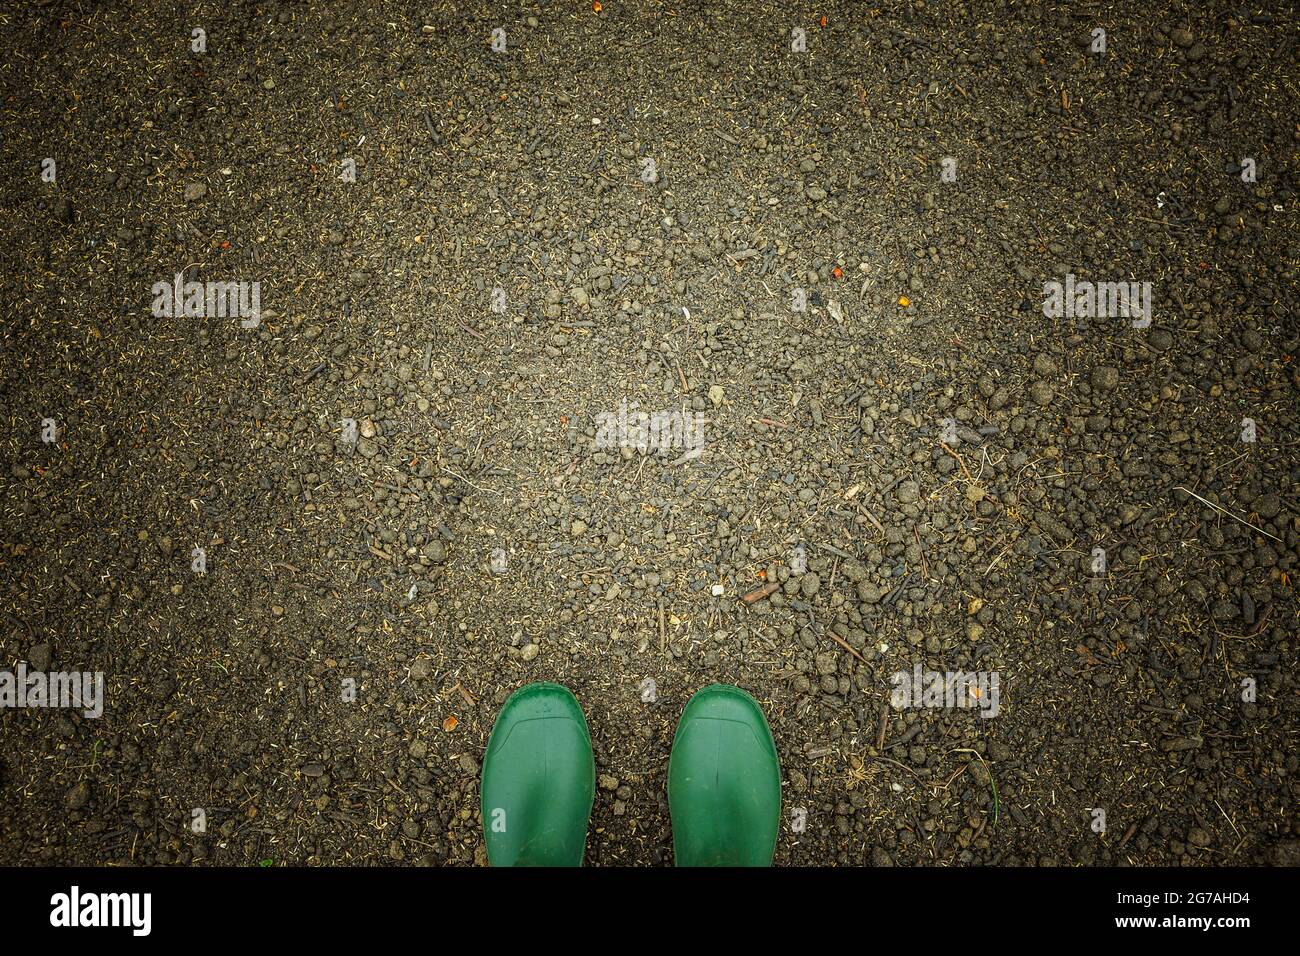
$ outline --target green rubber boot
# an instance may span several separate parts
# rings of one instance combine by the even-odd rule
[[[580,705],[569,689],[554,683],[531,683],[514,692],[503,706],[490,735],[481,777],[481,810],[489,864],[498,867],[523,866],[578,867],[582,863],[595,786],[595,770],[588,728]]]
[[[686,705],[676,731],[669,764],[668,793],[676,866],[771,866],[780,822],[781,797],[780,766],[774,741],[760,706],[750,695],[735,686],[714,684],[697,691]]]

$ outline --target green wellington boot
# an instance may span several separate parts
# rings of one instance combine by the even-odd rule
[[[759,704],[743,690],[731,685],[714,684],[697,691],[686,705],[676,731],[669,764],[668,795],[677,866],[771,866],[780,822],[781,790],[779,760],[771,733]]]
[[[595,767],[587,725],[579,702],[567,688],[554,683],[531,683],[514,692],[503,706],[490,735],[481,777],[481,811],[489,863],[495,867],[528,866],[578,867],[583,861],[586,834],[594,797]]]

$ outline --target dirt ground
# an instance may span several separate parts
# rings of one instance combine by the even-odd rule
[[[691,692],[714,681],[738,683],[764,704],[783,762],[781,865],[1205,865],[1297,862],[1297,565],[1300,561],[1296,172],[1300,34],[1290,5],[1172,4],[630,2],[519,4],[244,2],[93,4],[55,0],[0,9],[0,291],[3,295],[0,670],[104,672],[104,711],[0,708],[0,864],[484,864],[477,774],[497,707],[526,681],[562,681],[585,707],[600,776],[586,859],[591,866],[672,863],[665,771],[676,721]],[[151,288],[181,272],[187,282],[260,282],[258,325],[228,316],[155,316]],[[1121,316],[1045,316],[1045,283],[1150,282],[1150,325]],[[893,673],[998,673],[999,706],[892,707]],[[599,424],[621,408],[703,416],[699,448],[608,447]]]

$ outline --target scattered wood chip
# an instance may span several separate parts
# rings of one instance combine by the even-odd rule
[[[748,593],[741,598],[742,603],[748,604],[752,604],[767,597],[780,588],[778,582],[770,582],[755,590]]]

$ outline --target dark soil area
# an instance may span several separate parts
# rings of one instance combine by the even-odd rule
[[[672,863],[665,771],[676,721],[692,691],[715,681],[739,684],[764,704],[783,762],[781,865],[1205,865],[1297,862],[1297,697],[1300,458],[1297,292],[1300,36],[1290,5],[935,2],[521,4],[241,2],[99,4],[58,0],[0,10],[0,273],[1,325],[0,670],[103,671],[104,716],[67,709],[0,709],[0,864],[483,864],[478,769],[498,705],[524,682],[555,679],[578,694],[591,727],[600,782],[588,844],[589,865]],[[891,708],[892,674],[916,667],[1000,675],[998,716],[963,707]],[[701,453],[601,447],[598,415],[634,408],[704,414]],[[152,286],[183,272],[186,281],[260,283],[261,318],[154,316]],[[1150,282],[1152,318],[1044,316],[1044,283]]]

